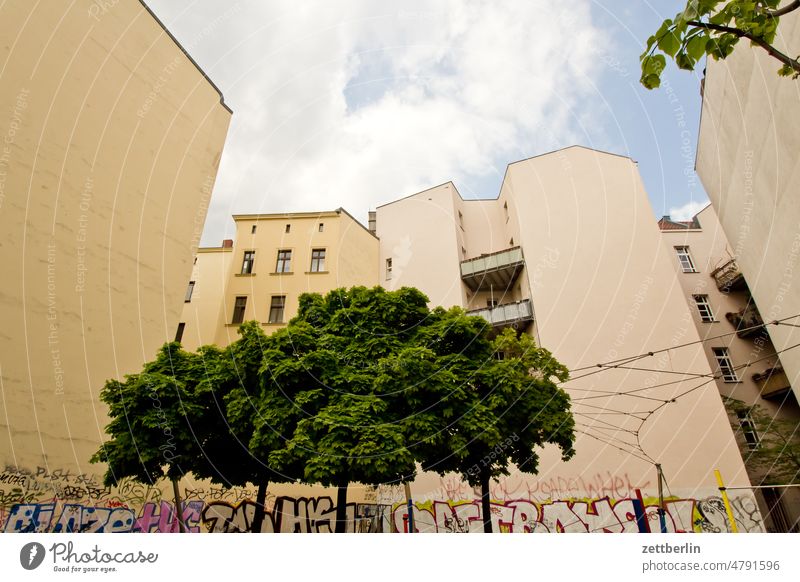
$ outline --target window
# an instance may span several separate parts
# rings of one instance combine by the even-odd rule
[[[247,300],[247,296],[238,296],[235,300],[232,321],[233,324],[238,324],[243,322],[245,314]]]
[[[253,224],[251,228],[251,234],[255,234],[257,229],[257,225]]]
[[[675,247],[680,265],[684,273],[693,273],[697,272],[691,256],[689,250],[689,246],[679,246]]]
[[[324,230],[324,223],[319,223],[318,228],[318,232],[323,232]]]
[[[195,281],[190,281],[187,289],[185,297],[185,301],[186,303],[191,302],[192,297],[195,284]]]
[[[504,211],[504,215],[506,222],[508,221],[509,217],[508,206],[507,201],[505,201],[503,207]]]
[[[181,342],[185,327],[185,323],[183,322],[179,322],[176,334],[175,339],[174,341],[179,342]]]
[[[285,302],[286,296],[272,296],[268,321],[270,323],[282,323],[284,319]]]
[[[458,213],[458,219],[459,225],[463,230],[463,216],[461,212],[459,210]]]
[[[701,318],[702,322],[712,322],[716,321],[713,314],[711,306],[708,299],[708,295],[693,295],[694,300]]]
[[[718,363],[719,370],[722,375],[723,380],[726,382],[738,382],[739,380],[729,355],[728,348],[711,348]]]
[[[739,410],[737,413],[740,429],[750,450],[753,450],[757,448],[760,440],[760,438],[757,432],[755,423],[748,410]]]
[[[241,274],[251,274],[253,270],[254,262],[255,251],[244,251],[243,261],[241,270]]]
[[[291,229],[291,225],[290,224],[286,224],[285,229],[285,233],[290,233]]]
[[[291,272],[291,258],[292,250],[279,250],[277,255],[276,272],[279,273],[287,273]]]
[[[488,299],[487,302],[487,307],[489,308],[493,308],[497,306],[498,305],[498,301],[495,299]]]
[[[514,241],[513,237],[511,238],[510,239],[509,244],[510,246],[514,246]]]
[[[321,272],[325,271],[325,249],[313,249],[312,253],[310,272]]]
[[[386,261],[386,277],[385,275],[386,280],[391,280],[392,278],[392,258],[387,258]]]

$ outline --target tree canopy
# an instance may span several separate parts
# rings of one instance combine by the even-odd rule
[[[775,47],[774,43],[781,17],[800,8],[800,0],[793,0],[780,7],[781,0],[733,0],[726,2],[718,0],[689,0],[684,9],[673,18],[664,20],[657,32],[648,39],[646,47],[640,58],[642,75],[640,81],[648,90],[659,87],[667,56],[673,59],[679,68],[692,71],[700,59],[707,54],[717,60],[727,58],[741,39],[748,39],[751,45],[763,49],[781,64],[777,74],[797,78],[800,74],[800,63],[797,56],[787,55]]]

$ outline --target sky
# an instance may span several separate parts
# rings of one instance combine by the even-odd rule
[[[659,90],[648,91],[639,84],[639,56],[646,41],[665,18],[672,17],[686,4],[678,0],[639,1],[607,0],[572,0],[568,3],[539,0],[347,0],[329,1],[241,0],[147,0],[151,8],[221,90],[233,113],[201,245],[218,246],[223,238],[233,238],[232,214],[330,210],[342,207],[366,224],[368,209],[451,180],[465,198],[496,198],[508,163],[576,144],[624,155],[637,161],[656,219],[667,213],[675,220],[688,219],[708,202],[694,167],[701,98],[699,88],[702,71],[680,71],[670,62]]]

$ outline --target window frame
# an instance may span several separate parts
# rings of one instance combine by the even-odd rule
[[[176,331],[175,342],[181,343],[183,335],[184,335],[186,323],[184,322],[179,322],[178,327]]]
[[[280,274],[291,273],[292,249],[278,249],[277,253],[275,269],[275,273]]]
[[[737,383],[741,381],[737,374],[730,355],[729,349],[726,347],[713,347],[712,352],[717,363],[718,370],[722,378],[725,383]]]
[[[185,296],[185,303],[190,303],[192,299],[193,293],[196,285],[196,281],[189,281],[189,282]]]
[[[326,254],[326,248],[312,248],[310,269],[309,272],[313,273],[317,273],[326,272],[325,266]],[[320,255],[314,256],[319,253],[321,253],[321,257]]]
[[[385,280],[392,280],[393,270],[393,262],[391,256],[390,258],[386,258],[385,263]]]
[[[692,295],[695,305],[700,316],[701,321],[705,323],[712,323],[718,321],[715,316],[707,294],[696,294]],[[704,314],[704,309],[708,313]]]
[[[268,323],[273,324],[277,324],[284,323],[285,321],[286,295],[271,295],[270,309],[268,315]],[[279,319],[275,319],[274,314],[279,314],[280,315]],[[280,304],[276,304],[276,300],[280,300]]]
[[[240,272],[241,275],[248,275],[253,274],[254,264],[256,251],[253,249],[243,250],[243,257],[242,264]]]
[[[234,305],[232,313],[231,324],[239,324],[243,323],[246,314],[247,302],[248,296],[235,296]],[[241,308],[240,317],[237,318],[237,314]],[[242,301],[240,306],[240,298]]]
[[[736,412],[740,430],[749,450],[753,451],[759,448],[761,438],[759,434],[754,420],[749,409],[747,410],[740,410]]]
[[[675,248],[679,263],[683,273],[698,273],[696,266],[690,251],[690,247],[687,245],[680,245],[673,248]]]

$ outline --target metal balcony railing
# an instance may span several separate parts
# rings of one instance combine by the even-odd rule
[[[735,259],[731,259],[711,272],[711,276],[715,279],[717,286],[719,290],[726,293],[732,290],[741,290],[746,288],[746,283]]]
[[[737,312],[731,312],[726,314],[726,318],[736,329],[737,337],[744,338],[760,333],[763,329],[764,323],[755,305],[749,302],[748,306]]]
[[[531,302],[528,298],[518,302],[500,305],[493,307],[469,311],[468,314],[482,317],[495,327],[506,327],[511,326],[517,329],[523,329],[533,321],[533,314]]]
[[[499,292],[503,292],[512,286],[525,264],[522,250],[519,246],[501,251],[483,255],[479,257],[462,261],[460,265],[462,281],[473,291],[488,291],[492,289]]]
[[[761,396],[768,399],[771,398],[781,397],[787,394],[791,389],[791,385],[787,375],[779,363],[761,373],[753,374],[753,380],[759,387]]]

